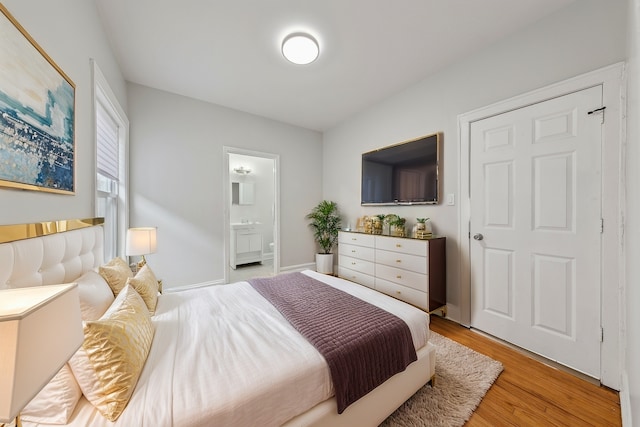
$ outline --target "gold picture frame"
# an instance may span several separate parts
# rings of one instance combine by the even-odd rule
[[[55,63],[0,2],[0,67],[3,71],[0,78],[0,186],[18,189],[41,191],[65,194],[75,194],[75,84]]]

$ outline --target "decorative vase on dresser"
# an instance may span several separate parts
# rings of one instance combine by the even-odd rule
[[[339,262],[338,273],[340,277],[361,284],[409,303],[429,312],[440,310],[445,311],[446,301],[446,258],[445,254],[446,238],[435,236],[428,239],[418,239],[340,231],[338,240]]]

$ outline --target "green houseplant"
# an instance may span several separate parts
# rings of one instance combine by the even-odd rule
[[[405,228],[406,219],[398,216],[399,215],[394,215],[388,222],[391,227],[393,227],[393,231],[391,231],[391,234],[395,236],[404,237],[405,233],[404,226]]]
[[[312,209],[312,211],[305,217],[310,220],[309,226],[313,229],[314,237],[321,249],[321,252],[316,254],[316,268],[318,272],[329,274],[333,273],[333,257],[332,250],[337,242],[341,220],[336,202],[324,200],[317,205]]]

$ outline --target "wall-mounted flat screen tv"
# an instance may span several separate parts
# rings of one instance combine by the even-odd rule
[[[438,204],[439,185],[438,178],[440,144],[441,134],[437,133],[368,152],[362,153],[361,205],[402,205],[425,204]]]

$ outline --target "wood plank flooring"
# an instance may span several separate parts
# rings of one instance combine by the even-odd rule
[[[470,427],[483,426],[621,426],[621,413],[618,393],[606,387],[596,385],[562,370],[549,366],[503,344],[468,329],[456,323],[433,315],[431,319],[431,329],[440,334],[501,362],[504,366],[504,370],[490,389],[466,425]]]

